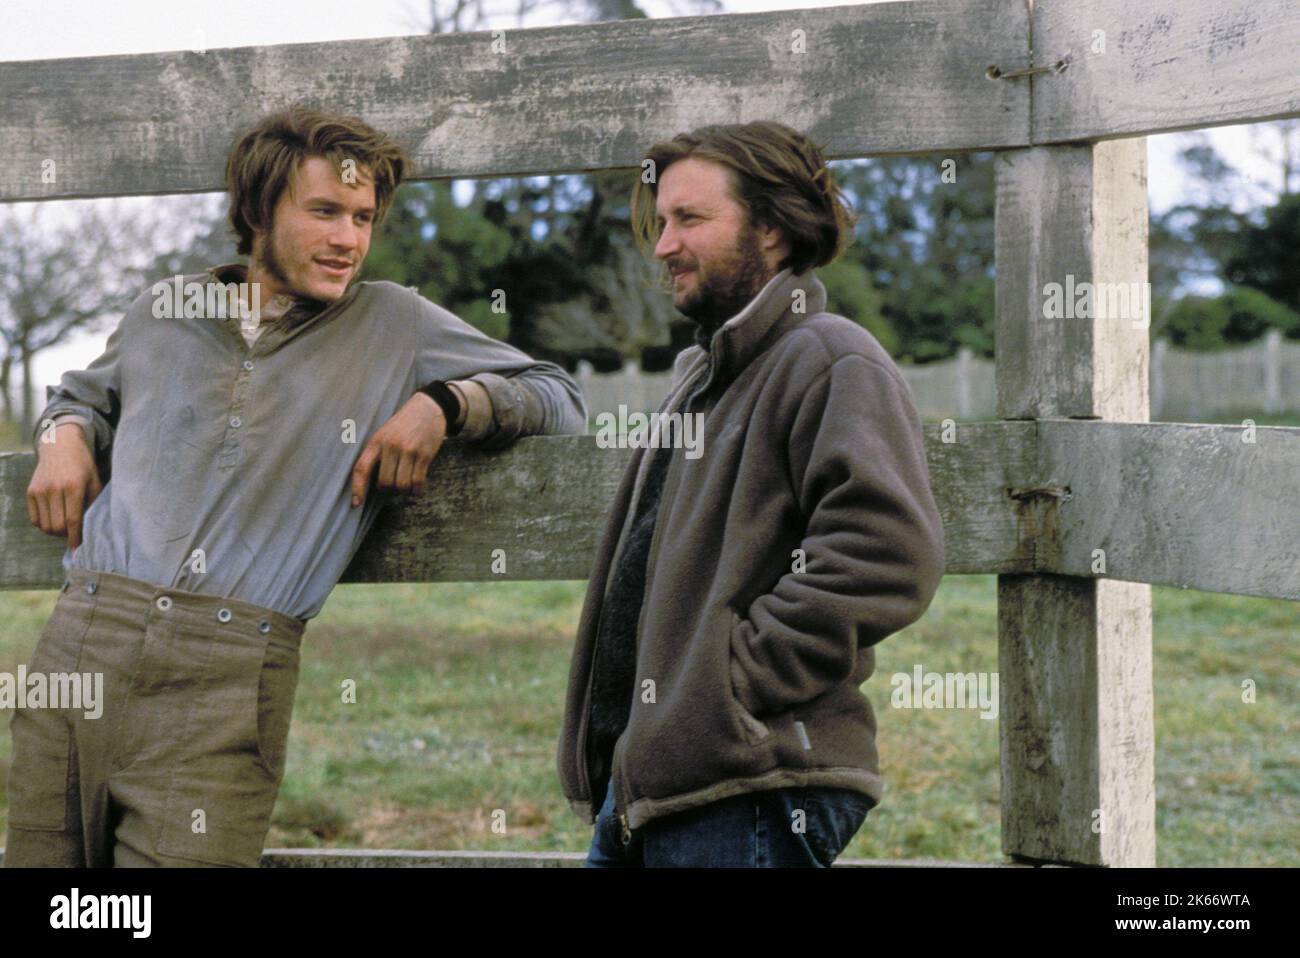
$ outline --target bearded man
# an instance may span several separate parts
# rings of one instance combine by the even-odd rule
[[[679,444],[637,449],[623,479],[595,558],[572,662],[557,764],[565,796],[582,819],[595,825],[588,866],[830,866],[882,795],[872,707],[858,688],[874,671],[874,644],[921,617],[936,591],[944,566],[942,523],[932,496],[919,419],[904,379],[886,351],[861,325],[826,311],[826,289],[812,272],[841,253],[853,218],[818,149],[806,137],[776,122],[703,128],[650,147],[648,180],[637,183],[631,203],[637,237],[671,273],[674,306],[696,325],[696,344],[679,354],[663,416],[703,414],[703,455],[686,456]]]

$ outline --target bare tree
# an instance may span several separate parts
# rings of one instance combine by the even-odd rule
[[[0,350],[0,392],[4,393],[5,415],[12,420],[14,409],[10,386],[15,366],[21,373],[21,435],[30,436],[36,415],[31,362],[38,353],[64,340],[75,331],[92,331],[124,308],[139,291],[144,278],[142,251],[148,251],[149,230],[142,215],[130,212],[121,204],[93,202],[58,211],[66,215],[54,223],[45,204],[24,204],[0,208]]]

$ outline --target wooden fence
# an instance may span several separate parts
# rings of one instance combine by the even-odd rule
[[[1145,134],[1300,115],[1300,6],[1289,0],[917,0],[910,2],[728,16],[627,21],[504,32],[504,50],[489,32],[0,64],[0,201],[218,190],[226,151],[238,126],[300,100],[356,114],[395,134],[412,156],[416,178],[535,174],[637,167],[648,143],[706,123],[776,118],[809,132],[833,157],[996,150],[997,421],[924,430],[948,545],[948,572],[998,574],[1003,850],[1015,860],[1146,866],[1156,861],[1150,583],[1300,600],[1300,429],[1148,423],[1148,330],[1115,318],[1045,319],[1046,284],[1144,282],[1148,255]],[[344,581],[419,581],[490,578],[491,549],[512,542],[511,579],[584,578],[603,517],[589,503],[608,500],[628,454],[597,448],[594,437],[531,438],[498,455],[451,448],[440,457],[424,499],[393,508],[360,551]],[[0,456],[0,588],[46,588],[59,584],[61,544],[29,526],[23,501],[33,456]]]

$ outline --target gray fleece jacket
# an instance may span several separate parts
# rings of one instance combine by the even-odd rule
[[[576,812],[589,824],[613,774],[616,809],[626,829],[736,794],[779,787],[833,786],[854,789],[878,802],[882,792],[872,707],[858,688],[874,671],[874,644],[921,617],[937,589],[944,568],[943,529],[930,486],[919,418],[902,375],[873,335],[846,318],[824,312],[825,288],[811,272],[795,275],[784,269],[747,306],[714,334],[707,350],[695,345],[678,355],[673,389],[661,410],[704,414],[703,453],[692,458],[673,448],[652,540],[636,640],[636,680],[627,727],[607,754],[588,747],[593,659],[611,572],[624,543],[649,455],[638,449],[620,485],[594,560],[572,660],[557,761],[563,791]]]

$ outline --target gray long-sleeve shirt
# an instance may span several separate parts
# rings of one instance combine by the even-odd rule
[[[360,282],[328,307],[303,302],[263,331],[250,348],[240,334],[238,318],[155,318],[157,296],[149,289],[132,303],[99,357],[85,370],[66,373],[57,387],[50,387],[43,422],[68,412],[80,416],[107,483],[84,516],[82,545],[64,555],[63,567],[118,573],[178,590],[242,599],[304,620],[316,616],[376,518],[382,500],[372,490],[361,507],[350,506],[350,474],[368,438],[421,387],[435,380],[475,380],[485,388],[493,404],[493,428],[479,444],[494,449],[528,434],[585,432],[587,414],[579,386],[561,369],[495,340],[410,289],[388,282]],[[243,280],[240,267],[184,277],[186,283]]]

